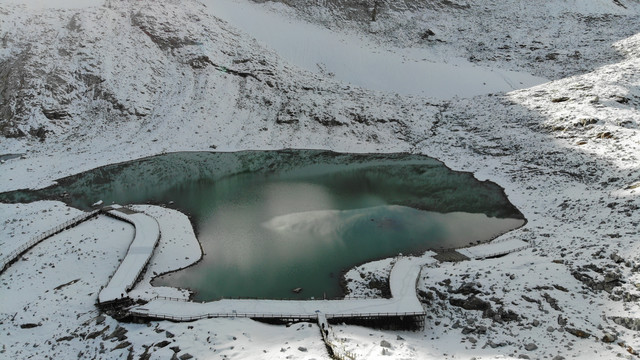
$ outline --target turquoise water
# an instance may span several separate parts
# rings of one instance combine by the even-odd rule
[[[223,297],[308,298],[336,297],[343,294],[339,283],[341,272],[363,262],[404,253],[418,253],[431,248],[454,247],[488,239],[524,224],[523,216],[508,202],[501,188],[491,182],[478,182],[471,174],[451,171],[439,162],[427,157],[403,154],[372,155],[346,154],[308,150],[228,153],[174,153],[100,168],[58,181],[59,185],[36,191],[22,191],[0,194],[0,201],[31,201],[39,199],[61,199],[73,206],[86,209],[97,200],[118,204],[157,203],[176,208],[190,215],[205,254],[202,261],[192,267],[157,278],[154,284],[189,288],[196,292],[195,300],[211,300]],[[290,290],[299,287],[303,289],[298,295]]]

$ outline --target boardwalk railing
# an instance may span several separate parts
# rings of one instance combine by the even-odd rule
[[[142,213],[134,212],[134,214],[128,214],[120,213],[117,208],[104,211],[105,214],[112,217],[130,224],[134,227],[134,234],[132,242],[130,244],[125,257],[105,288],[100,293],[98,297],[98,305],[108,305],[112,303],[122,301],[125,297],[116,297],[110,292],[102,300],[102,295],[109,289],[117,274],[123,270],[119,269],[122,267],[124,262],[128,260],[128,257],[133,256],[130,252],[131,249],[138,240],[139,230],[137,227],[136,221],[129,216]],[[160,230],[156,220],[148,215],[144,216],[151,218],[155,222],[158,232],[154,239],[153,245],[150,247],[150,251],[144,256],[144,261],[136,267],[136,272],[134,277],[127,273],[127,282],[124,286],[124,291],[128,291],[132,289],[142,273],[145,269],[148,262],[152,255],[157,243],[161,236]]]
[[[95,210],[88,213],[84,213],[57,226],[45,232],[34,237],[16,249],[5,255],[0,260],[0,273],[6,269],[7,265],[14,261],[17,257],[25,252],[29,249],[45,239],[50,237],[64,230],[79,224],[98,214],[101,210]]]
[[[516,252],[535,246],[535,241],[531,240],[527,243],[528,244],[516,248],[500,251],[493,253],[485,254],[477,256],[473,256],[474,259],[483,259],[496,257],[509,254],[515,252]],[[498,243],[503,242],[505,241],[498,241]]]
[[[317,319],[320,329],[324,343],[329,347],[331,353],[331,357],[338,360],[355,360],[356,358],[355,354],[352,353],[347,350],[342,340],[336,337],[334,332],[331,326],[328,322],[324,314],[319,314]]]
[[[170,314],[158,313],[147,313],[142,309],[138,308],[130,312],[133,316],[179,321],[191,321],[209,318],[241,318],[264,319],[300,319],[317,320],[319,314],[304,314],[248,313],[237,312],[213,313],[208,313],[204,314],[179,316]],[[415,316],[424,316],[427,312],[401,312],[399,313],[359,313],[329,314],[325,314],[327,319],[356,318],[375,318],[392,317]]]
[[[374,297],[362,296],[343,296],[345,297],[325,298],[274,298],[242,297],[224,297],[219,300],[262,300],[285,301],[317,301],[326,300],[330,301],[347,300],[359,300],[374,299]],[[173,301],[190,302],[199,302],[186,298],[170,297],[159,295],[157,295],[149,299],[141,298],[141,299],[146,301],[163,300]]]

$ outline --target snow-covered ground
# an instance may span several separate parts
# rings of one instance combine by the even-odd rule
[[[100,6],[104,4],[105,0],[1,0],[0,4],[24,5],[28,8],[35,9],[79,9],[89,7],[93,7]]]
[[[361,152],[409,151],[433,156],[456,170],[472,171],[478,179],[497,182],[529,221],[524,227],[499,237],[507,243],[533,240],[537,246],[500,258],[425,266],[417,288],[428,316],[425,329],[415,333],[339,325],[333,330],[359,358],[599,358],[634,357],[640,342],[635,326],[640,322],[640,263],[638,243],[640,171],[638,123],[640,119],[640,40],[637,1],[447,2],[449,6],[388,11],[378,24],[352,23],[330,11],[324,13],[302,12],[315,23],[325,22],[343,40],[368,27],[365,45],[378,38],[379,53],[412,56],[417,46],[434,52],[432,59],[471,58],[483,67],[522,72],[557,80],[518,91],[447,100],[398,95],[356,87],[320,71],[309,71],[257,43],[239,29],[208,15],[210,10],[192,1],[111,1],[106,6],[57,11],[0,4],[0,133],[0,154],[27,153],[0,164],[0,191],[43,186],[61,177],[102,165],[170,151],[265,149],[296,147]],[[101,317],[94,304],[100,287],[107,283],[129,246],[134,230],[127,224],[101,216],[41,243],[1,274],[0,309],[1,358],[69,357],[126,358],[129,353],[163,359],[188,353],[198,358],[328,358],[317,328],[299,324],[288,327],[267,325],[244,319],[210,319],[187,323],[119,324],[109,316]],[[151,276],[196,262],[201,253],[186,216],[158,207],[139,207],[159,220],[162,238],[142,282],[133,290],[150,297],[160,291],[149,285]],[[0,248],[19,243],[78,214],[58,201],[29,204],[0,204]],[[348,276],[354,296],[363,294],[370,283],[390,270],[388,262],[364,264]],[[414,37],[430,20],[439,42],[426,46]],[[287,14],[292,10],[274,4],[270,9]]]
[[[440,59],[437,54],[421,48],[393,48],[376,46],[360,34],[338,32],[297,19],[291,15],[269,10],[269,6],[259,5],[243,0],[203,0],[211,13],[247,33],[266,46],[274,50],[287,61],[309,71],[318,73],[368,89],[389,92],[394,92],[404,95],[417,95],[440,99],[449,99],[456,96],[465,97],[490,93],[514,90],[544,83],[546,79],[523,73],[475,65],[463,58],[452,58]],[[286,6],[282,5],[278,8],[282,11],[287,11]]]

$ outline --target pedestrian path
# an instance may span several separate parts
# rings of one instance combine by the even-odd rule
[[[416,292],[416,283],[420,273],[421,267],[425,262],[425,258],[401,257],[396,262],[390,276],[391,298],[326,300],[273,300],[229,299],[203,303],[164,298],[158,297],[143,305],[135,306],[129,309],[130,314],[138,317],[167,319],[177,321],[189,321],[198,319],[218,317],[243,317],[259,319],[304,320],[317,320],[320,313],[328,319],[371,318],[424,316],[426,313],[418,299]]]
[[[126,299],[128,291],[132,288],[148,262],[160,237],[160,231],[158,223],[154,218],[142,213],[137,212],[115,205],[109,207],[102,210],[107,215],[132,224],[135,229],[135,234],[125,257],[105,288],[100,291],[98,301],[102,305],[121,301]]]

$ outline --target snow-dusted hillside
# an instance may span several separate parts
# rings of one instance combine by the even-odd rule
[[[204,11],[202,5],[194,1],[109,1],[105,6],[87,8],[83,10],[41,11],[18,6],[3,6],[0,24],[4,37],[0,60],[0,132],[10,140],[2,141],[0,152],[44,151],[50,153],[66,151],[67,145],[73,143],[73,149],[103,153],[110,147],[124,144],[133,157],[183,149],[185,144],[196,149],[252,147],[252,143],[275,147],[329,147],[357,133],[362,142],[376,143],[393,138],[403,129],[400,111],[417,111],[407,105],[412,102],[389,95],[376,95],[295,69],[280,60],[277,56]],[[29,141],[45,140],[41,146],[30,146]],[[74,160],[73,168],[77,171],[79,164]],[[10,184],[3,182],[5,190]]]
[[[348,1],[296,2],[256,4],[260,9],[321,23],[346,39],[358,34],[384,51],[412,54],[418,49],[431,61],[465,57],[487,67],[522,71],[557,80],[518,91],[440,100],[372,91],[341,82],[326,72],[299,68],[230,24],[216,18],[215,2],[131,0],[107,1],[105,5],[53,10],[0,0],[0,154],[26,153],[0,164],[0,191],[46,185],[58,178],[102,165],[170,151],[298,147],[360,152],[408,151],[433,156],[456,170],[472,171],[478,179],[497,182],[529,221],[526,226],[498,238],[534,241],[537,246],[498,259],[433,264],[424,268],[418,286],[428,316],[425,329],[417,332],[384,331],[345,325],[333,328],[358,358],[432,359],[453,358],[638,358],[640,316],[639,195],[640,183],[640,38],[639,1],[488,1],[378,2],[376,21],[371,21],[372,4]],[[168,358],[188,353],[200,358],[328,358],[316,329],[301,325],[274,327],[246,320],[211,319],[188,323],[118,324],[114,319],[98,317],[94,298],[125,250],[130,229],[107,219],[98,218],[35,248],[0,277],[0,331],[3,339],[0,358],[95,356],[99,358]],[[59,203],[47,202],[35,204],[0,204],[1,252],[76,212]],[[188,254],[176,266],[184,266],[196,259],[197,244],[177,240],[194,238],[184,217],[167,210],[145,206],[144,210],[161,217],[162,236],[168,238],[149,270],[167,271],[169,254]],[[381,294],[388,260],[362,265],[348,273],[350,291],[356,294]],[[152,293],[148,273],[138,291]],[[435,33],[422,39],[426,28]]]
[[[480,64],[520,71],[524,70],[536,75],[554,79],[587,71],[594,67],[608,63],[620,56],[611,48],[611,39],[620,39],[640,32],[640,3],[636,0],[589,0],[537,1],[433,0],[428,1],[410,0],[327,0],[311,2],[300,0],[250,0],[333,29],[351,29],[373,40],[389,45],[427,50],[425,56],[446,59],[461,57]],[[284,10],[280,3],[288,5]]]

